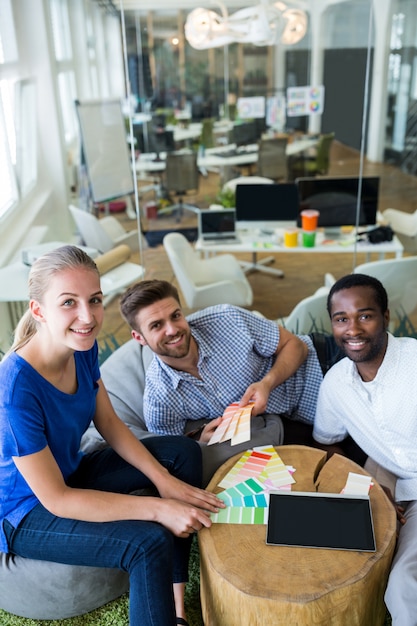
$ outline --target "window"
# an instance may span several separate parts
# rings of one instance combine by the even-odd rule
[[[0,170],[2,173],[2,183],[0,186],[0,217],[6,213],[16,202],[18,198],[16,182],[11,160],[4,113],[2,104],[2,100],[0,97]]]
[[[16,83],[16,168],[20,192],[23,197],[33,186],[36,182],[37,178],[37,138],[36,91],[36,86],[34,81],[27,80]]]
[[[59,92],[66,144],[69,145],[77,135],[77,123],[74,102],[76,98],[76,89],[74,71],[67,71],[58,73],[58,86]]]
[[[0,169],[2,181],[0,188],[0,218],[18,201],[18,193],[14,168],[16,161],[16,140],[13,113],[13,95],[14,81],[2,79],[0,83]],[[18,59],[17,47],[11,0],[1,0],[0,5],[0,63],[4,66],[9,63],[15,63]]]
[[[69,22],[68,9],[66,0],[50,0],[50,7],[53,37],[55,53],[55,57],[57,61],[71,60],[72,56],[72,51]]]
[[[17,60],[18,57],[13,18],[11,0],[2,0],[0,3],[0,63],[12,62]]]

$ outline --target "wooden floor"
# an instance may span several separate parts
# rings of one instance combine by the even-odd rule
[[[284,270],[285,276],[281,278],[257,272],[248,275],[254,294],[252,309],[259,311],[271,319],[288,315],[299,300],[311,294],[322,285],[325,273],[330,272],[337,278],[353,271],[353,261],[352,254],[296,254],[286,253],[277,257],[275,265]],[[370,163],[365,160],[362,167],[364,175],[381,175],[380,198],[379,209],[383,211],[390,206],[410,213],[416,210],[417,178],[404,173],[394,166],[378,163]],[[177,285],[169,262],[162,246],[144,248],[141,255],[135,252],[131,260],[142,264],[145,268],[147,279],[158,278],[170,281]],[[331,154],[330,176],[359,175],[360,169],[360,157],[356,151],[334,142]],[[120,317],[117,298],[107,307],[102,335],[113,334],[119,345],[130,337],[129,330]],[[200,176],[200,187],[197,195],[189,197],[189,201],[204,209],[213,203],[220,188],[219,174],[210,172],[206,177]],[[172,217],[159,218],[155,220],[142,219],[142,229],[155,230],[196,227],[196,218],[194,214],[186,212],[180,224],[176,223]],[[126,213],[116,215],[127,231],[137,227],[136,220],[131,220]],[[141,197],[141,212],[147,201],[152,201],[154,196],[152,191]],[[365,262],[365,255],[358,254],[356,264]],[[250,260],[250,255],[239,255],[243,259]],[[377,260],[376,253],[370,260]],[[191,312],[184,307],[186,313]]]

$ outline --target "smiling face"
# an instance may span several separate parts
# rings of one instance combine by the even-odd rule
[[[191,336],[191,331],[178,303],[174,298],[169,297],[158,301],[140,310],[136,317],[136,328],[139,330],[132,330],[132,336],[143,345],[148,345],[152,351],[162,358],[166,362],[170,364],[174,361],[188,356],[190,350]]]
[[[60,271],[54,274],[50,280],[46,291],[44,295],[42,303],[32,300],[30,304],[33,315],[40,325],[40,332],[48,334],[53,344],[60,344],[72,350],[83,351],[91,348],[102,326],[104,314],[102,293],[98,273],[90,269],[81,267]]]
[[[360,373],[368,371],[376,373],[384,357],[388,340],[387,331],[389,319],[389,311],[383,313],[376,300],[373,288],[366,286],[357,286],[335,292],[332,297],[330,310],[333,335],[338,346],[345,352],[346,356],[357,364]]]

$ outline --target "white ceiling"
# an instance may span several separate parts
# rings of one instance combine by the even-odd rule
[[[158,11],[170,10],[175,12],[179,9],[191,10],[197,7],[201,6],[215,10],[218,5],[216,2],[208,0],[180,0],[113,0],[113,4],[120,10],[123,6],[124,11],[147,11],[151,10]],[[259,3],[259,0],[224,0],[223,3],[226,7],[240,7],[251,6]]]

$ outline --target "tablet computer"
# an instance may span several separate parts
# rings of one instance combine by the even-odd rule
[[[279,491],[270,493],[266,544],[273,545],[336,549],[374,552],[376,548],[371,507],[369,496],[325,493],[314,492]]]

